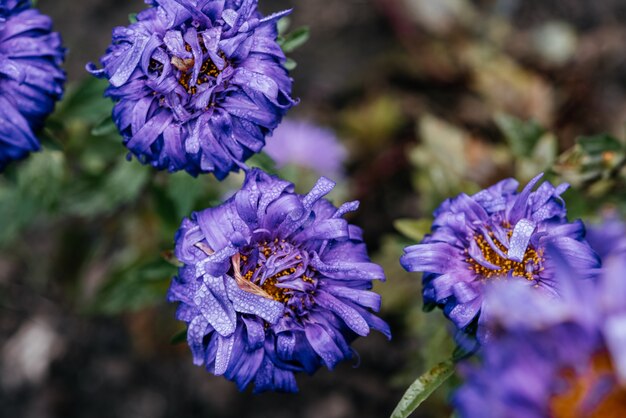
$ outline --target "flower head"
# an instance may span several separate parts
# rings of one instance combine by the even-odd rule
[[[582,280],[576,269],[566,263],[565,258],[558,260],[558,274],[564,288],[561,296],[557,298],[543,295],[531,295],[533,289],[509,286],[488,292],[486,302],[492,314],[490,342],[482,347],[480,363],[465,367],[466,382],[458,391],[454,400],[462,418],[493,418],[500,417],[523,418],[614,418],[626,416],[626,292],[626,258],[623,253],[619,259],[614,259],[607,265],[598,281]]]
[[[30,2],[26,0],[0,0],[0,121],[0,171],[11,160],[22,158],[31,152],[39,149],[39,143],[33,132],[41,127],[45,118],[52,112],[55,102],[62,97],[65,75],[60,67],[64,59],[65,51],[61,44],[60,34],[52,31],[52,22],[49,17],[41,14],[35,9],[30,9]]]
[[[263,18],[257,10],[257,0],[154,0],[148,3],[153,6],[137,15],[137,23],[114,29],[112,44],[101,59],[104,69],[98,70],[90,63],[88,70],[97,76],[107,78],[111,84],[106,93],[116,102],[112,115],[128,149],[143,163],[171,171],[185,170],[192,174],[211,172],[220,179],[239,167],[249,157],[263,148],[266,135],[276,127],[283,115],[295,102],[290,96],[292,82],[284,66],[285,56],[276,41],[277,33],[276,21],[289,12],[282,12]]]
[[[293,164],[314,170],[317,174],[332,177],[340,176],[343,172],[342,165],[347,155],[347,151],[338,140],[335,134],[329,129],[321,127],[305,121],[296,121],[287,119],[277,128],[269,139],[264,150],[277,164],[279,168],[289,164]]]
[[[498,280],[520,281],[534,288],[538,293],[559,294],[560,285],[555,276],[554,260],[547,246],[558,250],[586,277],[590,277],[599,266],[599,259],[584,239],[585,231],[581,221],[568,223],[564,203],[560,196],[567,188],[565,184],[555,187],[546,181],[533,191],[542,175],[538,175],[518,194],[518,183],[513,179],[504,180],[472,196],[463,194],[443,202],[436,211],[431,233],[419,244],[406,248],[400,263],[408,270],[423,272],[423,295],[426,305],[439,305],[459,329],[473,333],[473,328],[477,325],[479,341],[483,338],[482,323],[488,320],[488,315],[482,313],[484,288],[487,283]]]
[[[311,374],[322,365],[332,369],[336,363],[353,355],[349,344],[355,337],[367,335],[372,327],[390,336],[387,324],[372,313],[380,308],[380,296],[370,291],[372,281],[385,279],[381,267],[371,262],[362,239],[362,231],[341,218],[344,214],[357,208],[357,202],[347,203],[337,208],[323,198],[335,184],[322,177],[308,195],[294,194],[293,185],[254,168],[247,175],[242,189],[222,205],[199,212],[184,220],[176,238],[176,255],[183,264],[169,289],[169,300],[181,302],[176,317],[188,324],[188,338],[195,364],[205,364],[209,371],[235,381],[241,390],[254,380],[255,391],[275,390],[291,392],[297,390],[294,373],[304,371]]]

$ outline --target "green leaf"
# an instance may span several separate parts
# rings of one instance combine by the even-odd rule
[[[95,137],[106,136],[117,132],[117,127],[114,122],[111,116],[109,114],[105,117],[93,127],[91,131],[91,135]]]
[[[112,277],[98,293],[89,309],[94,312],[106,314],[116,314],[126,311],[133,311],[165,301],[165,296],[172,276],[176,274],[176,268],[161,258],[150,262],[137,264],[116,273]]]
[[[207,186],[202,177],[195,178],[184,172],[169,174],[166,190],[166,194],[172,201],[176,210],[177,218],[177,223],[184,217],[189,216],[195,205],[196,201],[200,198],[207,188]]]
[[[5,245],[16,237],[21,229],[29,222],[33,215],[34,208],[27,206],[29,202],[23,202],[17,190],[13,188],[4,188],[0,190],[0,245]]]
[[[45,151],[33,154],[19,169],[17,177],[17,183],[21,197],[32,199],[39,207],[43,209],[52,207],[58,201],[59,195],[63,180],[65,168],[65,158],[62,152],[58,151],[45,150]]]
[[[289,16],[286,16],[282,18],[277,22],[278,33],[281,38],[283,34],[285,34],[288,29],[289,28],[291,23],[291,18],[290,20]]]
[[[290,58],[287,58],[285,62],[284,67],[289,71],[290,71],[294,70],[297,66],[297,62],[294,60]]]
[[[279,39],[279,44],[285,54],[290,53],[300,47],[307,42],[310,37],[310,30],[307,26],[303,26],[286,35]]]
[[[19,235],[20,231],[39,217],[53,214],[58,207],[62,188],[66,173],[66,162],[64,154],[59,151],[46,149],[40,152],[34,153],[26,160],[11,166],[0,183],[0,244],[6,244]]]
[[[175,345],[183,343],[187,341],[187,330],[186,328],[182,330],[181,330],[171,337],[170,342],[170,344]]]
[[[272,174],[275,174],[277,170],[275,161],[265,152],[261,152],[252,156],[247,162],[250,167],[257,167]]]
[[[137,22],[137,13],[130,13],[128,16],[129,22],[132,24]]]
[[[90,123],[95,124],[101,121],[102,119],[111,114],[113,105],[112,101],[104,97],[104,92],[108,86],[108,81],[89,76],[86,80],[78,84],[73,84],[68,87],[64,99],[57,106],[52,119],[63,121],[65,125],[72,119],[80,120],[81,123]]]
[[[613,152],[623,150],[624,148],[620,141],[613,137],[607,134],[599,134],[601,135],[588,136],[584,136],[577,138],[576,142],[582,149],[586,153],[590,155],[599,155],[605,152]]]
[[[535,146],[539,140],[544,135],[545,131],[536,121],[523,121],[510,115],[500,113],[495,116],[495,121],[498,127],[504,135],[510,146],[514,155],[520,157],[530,157]]]
[[[418,242],[422,240],[424,236],[429,232],[432,222],[428,219],[397,219],[394,223],[394,228],[406,237],[410,239]]]
[[[453,360],[449,360],[438,364],[414,381],[404,394],[402,398],[392,413],[390,418],[406,418],[442,384],[453,375],[455,369]]]
[[[117,164],[104,177],[102,182],[79,182],[68,194],[68,201],[64,208],[68,213],[84,216],[92,216],[109,213],[123,205],[136,200],[149,178],[149,168],[134,161],[119,160]]]

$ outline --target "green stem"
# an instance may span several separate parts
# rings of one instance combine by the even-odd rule
[[[406,391],[398,404],[392,413],[390,418],[406,418],[442,384],[453,375],[455,368],[455,363],[451,359],[438,364],[423,374],[416,380],[411,385]]]

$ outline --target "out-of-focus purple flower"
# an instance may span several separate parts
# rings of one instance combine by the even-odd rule
[[[52,112],[55,102],[62,97],[65,75],[60,67],[64,59],[65,51],[62,46],[60,34],[52,31],[52,22],[49,17],[41,14],[35,9],[31,9],[30,0],[0,0],[0,171],[9,161],[25,157],[28,153],[38,150],[40,145],[33,132],[41,127],[45,118]]]
[[[209,371],[235,381],[241,390],[253,381],[256,392],[271,390],[292,392],[297,390],[294,372],[312,373],[323,364],[331,369],[341,360],[351,358],[354,353],[349,344],[355,337],[367,335],[372,327],[390,336],[388,325],[371,312],[380,310],[380,295],[370,291],[373,280],[384,280],[383,269],[369,260],[360,228],[349,224],[341,216],[359,207],[357,202],[346,203],[337,208],[323,198],[335,184],[322,177],[308,195],[295,194],[292,184],[253,168],[248,172],[242,189],[222,205],[199,212],[184,220],[176,238],[176,255],[183,264],[171,285],[168,298],[173,302],[180,302],[176,317],[188,324],[187,336],[195,364],[205,364]]]
[[[486,283],[498,280],[510,280],[521,281],[532,287],[537,293],[559,294],[560,284],[555,278],[553,257],[547,250],[548,246],[559,250],[584,277],[591,277],[599,265],[599,259],[584,239],[585,230],[581,221],[567,222],[565,204],[560,196],[567,188],[566,183],[554,188],[549,182],[542,183],[537,190],[532,190],[541,179],[539,174],[521,192],[517,192],[518,182],[513,179],[506,179],[472,196],[463,194],[443,202],[436,211],[431,233],[419,244],[406,248],[400,262],[407,270],[423,272],[423,295],[425,304],[440,306],[459,329],[472,334],[477,326],[479,341],[483,339],[482,323],[488,320],[488,314],[480,314],[483,304],[483,291]]]
[[[248,157],[262,149],[266,136],[278,125],[284,113],[296,103],[290,96],[292,81],[284,67],[285,57],[277,42],[277,20],[286,15],[289,10],[263,18],[257,10],[257,0],[154,0],[148,2],[152,7],[138,14],[136,23],[114,29],[112,44],[101,59],[104,68],[98,71],[92,63],[87,68],[92,74],[109,80],[110,84],[106,94],[116,102],[112,116],[128,148],[141,162],[172,171],[185,170],[192,174],[211,172],[220,179],[239,168]]]
[[[591,246],[603,261],[614,256],[618,256],[626,252],[626,224],[618,218],[617,213],[607,213],[602,222],[598,224],[592,224],[587,226],[587,240]]]
[[[267,139],[267,144],[264,150],[276,163],[279,169],[288,164],[293,164],[314,170],[317,174],[335,178],[343,174],[343,163],[347,155],[345,147],[340,143],[332,130],[304,121],[295,121],[287,119],[276,129],[271,137]]]
[[[598,281],[585,280],[573,266],[568,265],[563,256],[557,263],[558,275],[564,288],[561,296],[557,298],[534,294],[530,287],[509,286],[488,292],[485,303],[493,316],[488,326],[492,329],[489,343],[483,346],[478,364],[465,365],[466,382],[455,395],[454,402],[462,418],[583,418],[626,417],[626,257],[623,253],[605,266]]]

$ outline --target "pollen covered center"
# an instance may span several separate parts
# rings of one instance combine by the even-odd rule
[[[298,306],[307,303],[302,298],[306,291],[314,289],[317,281],[311,277],[315,271],[308,266],[308,253],[299,249],[285,240],[276,239],[272,241],[263,241],[252,246],[238,256],[237,260],[233,259],[233,266],[236,278],[240,287],[245,290],[277,301],[286,304],[291,304],[296,293],[300,294]]]
[[[467,250],[468,255],[466,259],[470,269],[478,275],[487,278],[505,276],[509,274],[516,277],[523,277],[530,281],[535,280],[535,275],[542,270],[541,263],[543,261],[542,252],[537,250],[530,245],[528,245],[524,254],[522,261],[516,261],[506,257],[508,248],[498,240],[493,232],[488,232],[489,240],[484,235],[479,233],[475,234],[473,238],[480,252],[485,263],[471,256]],[[507,233],[509,240],[513,233],[510,229]]]
[[[221,72],[217,65],[212,61],[210,57],[206,57],[203,62],[197,77],[194,81],[193,78],[193,72],[195,64],[195,59],[193,58],[182,59],[178,57],[172,57],[171,64],[180,71],[178,79],[179,84],[183,86],[187,92],[193,95],[197,93],[197,86],[207,83],[212,79],[217,78]],[[185,48],[189,53],[193,50],[190,45],[186,43]],[[221,50],[218,54],[221,58],[225,60],[225,55]],[[200,43],[204,55],[207,51],[202,42]]]
[[[615,372],[609,355],[605,352],[600,352],[593,356],[591,364],[585,372],[577,375],[572,369],[563,371],[562,376],[567,383],[567,390],[552,397],[550,404],[550,416],[554,418],[621,418],[626,417],[626,389],[618,385],[615,379]],[[599,387],[603,387],[601,391],[595,390]],[[603,396],[589,396],[593,394]]]

